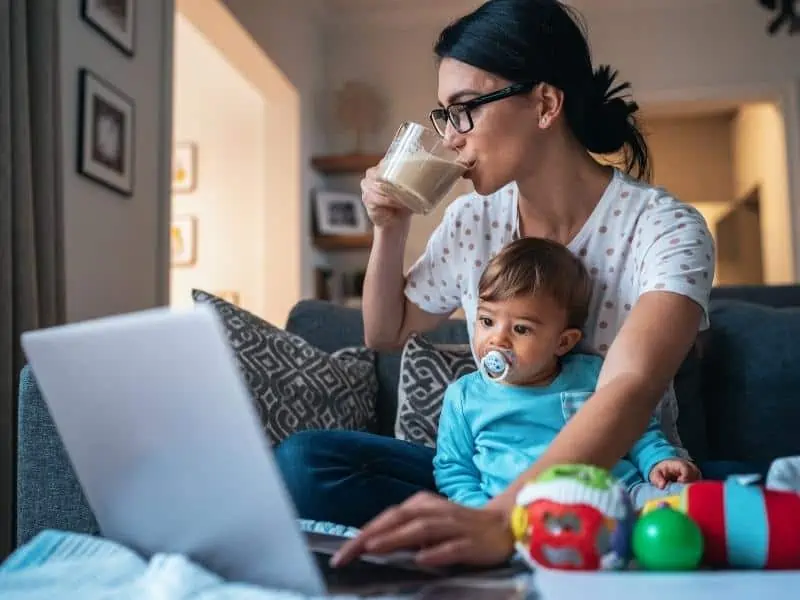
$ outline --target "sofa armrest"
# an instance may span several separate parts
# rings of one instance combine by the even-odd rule
[[[16,544],[24,544],[44,529],[58,529],[82,533],[97,534],[98,527],[74,473],[73,469],[30,368],[26,366],[21,372],[18,403],[17,503]]]

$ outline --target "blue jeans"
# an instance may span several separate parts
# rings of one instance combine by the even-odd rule
[[[304,431],[287,438],[275,450],[275,456],[300,518],[331,522],[356,527],[360,527],[387,508],[400,503],[422,490],[436,491],[433,473],[434,450],[428,447],[384,436],[362,432],[344,431]]]
[[[433,470],[434,450],[424,446],[370,433],[347,431],[308,431],[295,434],[282,442],[275,450],[276,459],[300,518],[332,522],[359,528],[390,506],[398,504],[421,490],[436,491]],[[722,480],[730,475],[756,473],[765,477],[769,463],[746,463],[727,461],[712,461],[698,465],[706,478]]]

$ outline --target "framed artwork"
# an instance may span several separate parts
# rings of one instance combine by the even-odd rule
[[[367,216],[359,195],[350,193],[323,191],[317,191],[315,195],[315,218],[318,232],[323,235],[363,235],[369,232],[369,224]]]
[[[85,20],[129,56],[134,54],[135,36],[135,8],[136,0],[83,0],[82,15]]]
[[[197,246],[197,221],[196,217],[190,216],[179,216],[174,219],[171,225],[170,234],[171,264],[173,266],[180,267],[191,266],[195,264],[197,260],[196,252]]]
[[[133,194],[134,170],[134,129],[135,109],[133,100],[87,69],[81,69],[79,75],[80,79],[78,161],[78,170],[82,174],[124,194],[129,195]]]
[[[172,183],[171,188],[173,193],[190,193],[196,189],[197,181],[197,146],[193,143],[185,142],[176,144],[174,149],[172,161]]]

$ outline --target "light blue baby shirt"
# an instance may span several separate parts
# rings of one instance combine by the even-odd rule
[[[507,385],[493,381],[480,371],[460,377],[447,388],[440,417],[434,469],[435,480],[439,491],[454,501],[467,506],[478,507],[501,493],[542,455],[558,433],[595,390],[602,362],[601,356],[573,353],[564,357],[560,374],[548,387],[527,387]],[[658,419],[653,417],[646,432],[634,446],[627,457],[615,466],[612,472],[628,488],[647,479],[652,468],[663,460],[680,456],[676,448],[668,442],[661,429]]]

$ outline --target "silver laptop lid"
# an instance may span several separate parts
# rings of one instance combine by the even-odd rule
[[[163,308],[25,333],[21,343],[103,535],[148,556],[158,553],[181,553],[227,579],[318,595],[324,592],[324,582],[295,519],[296,515],[219,322],[212,308],[200,305],[196,309],[177,311]]]

